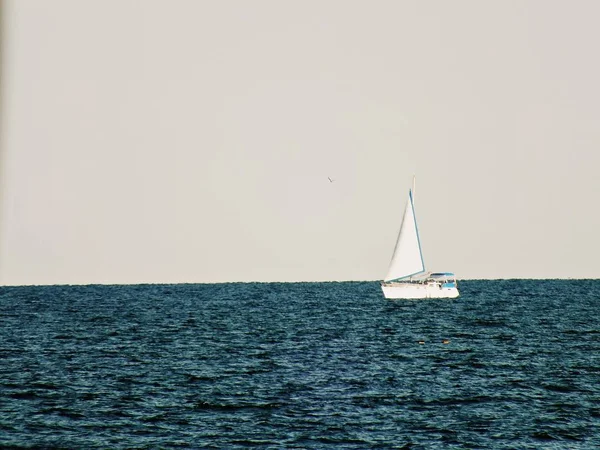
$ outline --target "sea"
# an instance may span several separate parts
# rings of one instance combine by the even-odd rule
[[[467,280],[459,282],[460,298],[452,300],[384,300],[378,282],[175,284],[0,287],[0,448],[5,449],[288,449],[600,449],[600,280]]]

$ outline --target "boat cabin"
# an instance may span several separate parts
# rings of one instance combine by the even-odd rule
[[[428,282],[430,280],[441,284],[443,288],[452,288],[456,287],[456,278],[454,273],[446,272],[439,273],[431,273],[427,278]]]

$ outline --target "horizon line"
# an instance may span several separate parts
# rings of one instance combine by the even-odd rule
[[[279,281],[275,280],[267,281],[210,281],[194,282],[190,281],[178,282],[135,282],[129,283],[125,282],[121,283],[117,282],[95,283],[66,283],[44,284],[0,284],[0,288],[35,287],[63,287],[78,286],[82,287],[89,286],[149,286],[182,285],[201,285],[224,284],[291,284],[322,283],[382,283],[380,279],[349,279],[345,280],[319,280]],[[457,282],[468,281],[509,281],[513,280],[530,281],[549,281],[553,280],[566,281],[575,281],[600,280],[600,278],[580,277],[540,278],[516,277],[509,277],[505,278],[500,277],[496,278],[457,278]]]

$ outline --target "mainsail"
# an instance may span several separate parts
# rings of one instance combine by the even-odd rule
[[[411,189],[404,213],[402,223],[396,244],[385,282],[406,278],[421,273],[425,271],[421,250],[419,237],[414,209],[412,191]]]

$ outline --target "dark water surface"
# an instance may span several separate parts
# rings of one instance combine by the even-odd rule
[[[600,280],[552,281],[506,280],[498,281],[463,281],[460,286],[462,296],[458,300],[384,301],[376,282],[329,283],[11,287],[0,288],[0,447],[5,448],[314,448],[368,449],[373,448],[435,449],[489,448],[496,449],[600,449]]]

